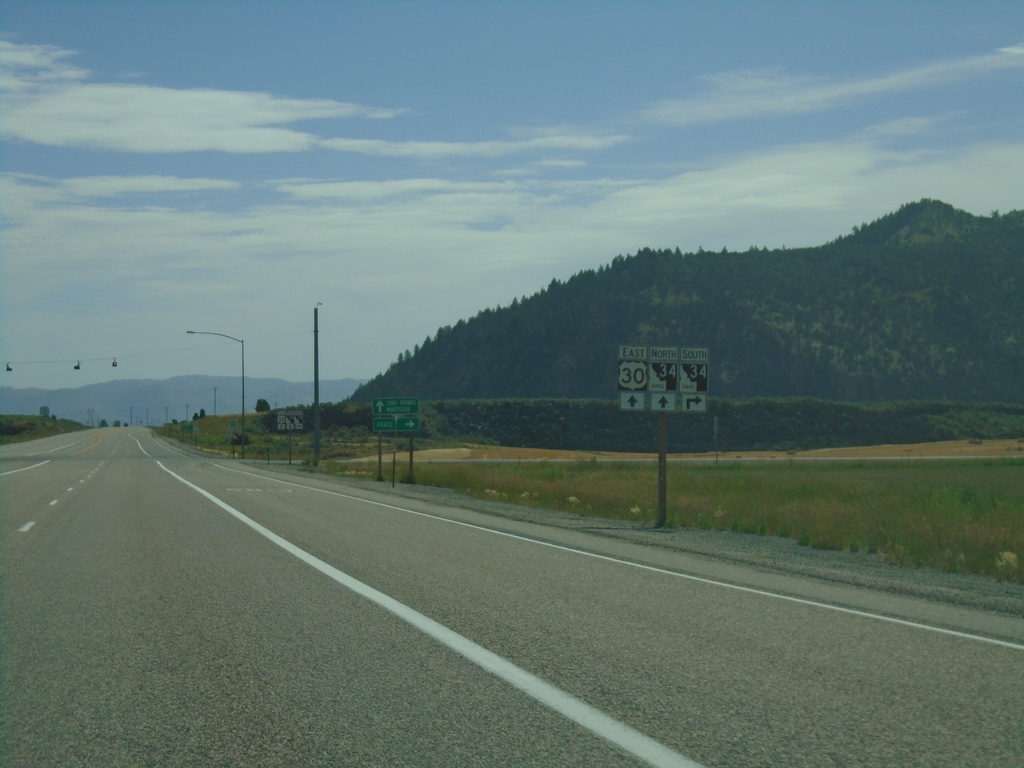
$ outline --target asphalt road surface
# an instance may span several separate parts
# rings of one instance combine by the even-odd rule
[[[358,484],[184,454],[141,429],[105,429],[0,448],[0,530],[2,537],[3,682],[0,765],[11,766],[1024,766],[1024,619],[809,579],[786,578],[630,541],[495,517],[434,497],[402,495],[385,484]]]

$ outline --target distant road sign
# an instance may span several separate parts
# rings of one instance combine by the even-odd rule
[[[619,345],[618,382],[621,410],[652,410],[666,413],[675,411],[678,403],[684,411],[706,411],[709,375],[709,349],[702,348],[632,345]]]
[[[303,416],[301,411],[282,411],[277,413],[277,429],[280,431],[290,431],[301,430],[303,427]]]
[[[404,416],[390,416],[386,417],[373,417],[373,432],[412,432],[419,431],[420,427],[420,421],[419,417]]]
[[[419,399],[414,397],[397,397],[393,398],[377,398],[372,400],[372,412],[374,416],[397,415],[413,415],[419,413]]]

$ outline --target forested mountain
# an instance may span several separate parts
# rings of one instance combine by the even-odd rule
[[[555,280],[537,294],[443,328],[351,395],[358,402],[378,396],[416,396],[432,400],[461,398],[615,398],[618,344],[709,347],[712,396],[731,398],[768,397],[813,397],[854,402],[911,399],[1024,402],[1024,211],[977,217],[934,200],[921,200],[867,225],[854,227],[852,234],[816,248],[683,253],[645,249],[562,282]]]

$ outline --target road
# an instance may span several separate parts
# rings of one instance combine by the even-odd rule
[[[4,688],[0,764],[7,766],[990,766],[1024,765],[1024,620],[805,579],[781,577],[629,541],[490,516],[443,500],[444,494],[415,498],[382,484],[369,486],[235,462],[193,457],[135,428],[95,430],[0,448]]]

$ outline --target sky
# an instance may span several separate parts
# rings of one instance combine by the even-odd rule
[[[318,313],[320,379],[372,377],[441,329],[647,247],[721,251],[822,245],[919,198],[936,198],[977,215],[1024,209],[1024,2],[670,2],[666,0],[559,2],[248,0],[4,0],[0,7],[0,362],[7,363],[0,386],[62,388],[120,379],[162,379],[185,374],[237,375],[242,344],[213,333],[244,340],[246,376],[312,381],[315,307]]]

